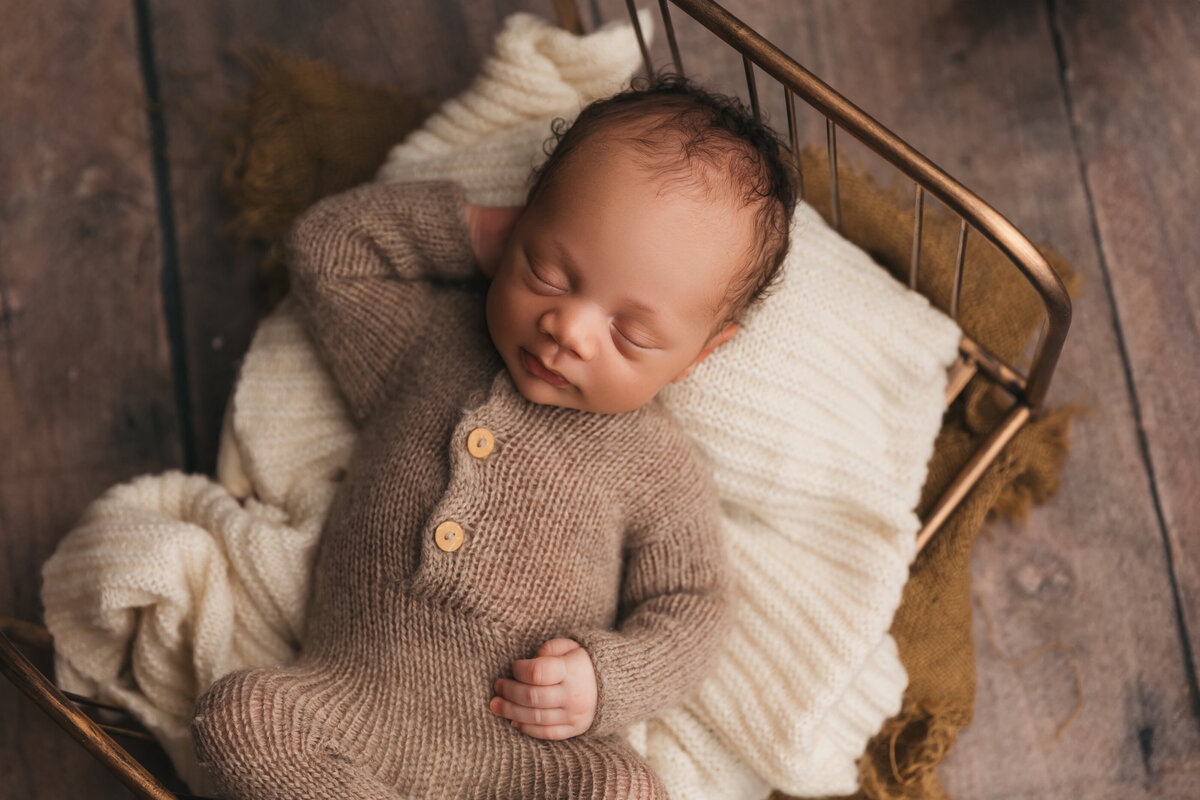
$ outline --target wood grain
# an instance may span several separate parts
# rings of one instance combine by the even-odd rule
[[[56,0],[4,10],[0,36],[0,187],[0,363],[0,552],[0,603],[5,614],[28,619],[41,619],[39,568],[88,503],[107,487],[140,473],[179,465],[180,445],[159,284],[159,246],[157,212],[132,9],[128,2]],[[123,796],[120,785],[6,682],[0,693],[0,769],[7,797],[63,797],[87,786],[94,797]]]
[[[1036,241],[1053,245],[1080,269],[1085,287],[1048,403],[1079,401],[1092,406],[1092,414],[1076,423],[1064,487],[1048,508],[1036,510],[1024,530],[1001,525],[977,549],[974,566],[979,684],[977,714],[942,770],[952,797],[1195,797],[1200,786],[1200,738],[1188,711],[1188,683],[1152,488],[1126,383],[1121,340],[1105,290],[1088,191],[1080,172],[1046,3],[814,2],[779,4],[729,1],[730,9],[988,200]],[[1194,233],[1185,216],[1197,206],[1192,195],[1150,235],[1159,249]],[[690,71],[721,88],[742,88],[742,66],[735,60],[709,59]],[[1171,331],[1183,341],[1179,360],[1158,362],[1179,372],[1200,340],[1184,322],[1196,306],[1177,300]],[[1165,128],[1190,136],[1189,111],[1160,110]],[[1161,158],[1153,142],[1122,142],[1129,160]],[[1077,719],[1056,739],[1056,731],[1073,713],[1077,694],[1071,656],[1079,666],[1084,705]],[[842,156],[883,176],[890,173],[865,161],[865,150],[842,144]],[[1192,50],[1168,49],[1159,73],[1194,59]],[[1162,439],[1162,448],[1173,460],[1188,460],[1196,451]],[[709,34],[677,22],[685,49]],[[821,140],[821,121],[800,119],[808,140]],[[1050,643],[1062,643],[1017,666],[1011,661]],[[1194,273],[1194,254],[1166,268]],[[1130,13],[1136,20],[1159,7],[1143,1]],[[1194,402],[1195,393],[1164,393],[1176,404]],[[1168,292],[1181,281],[1167,271],[1161,291]],[[1117,117],[1101,85],[1095,99]],[[1112,212],[1126,207],[1120,192],[1111,194]],[[1146,103],[1173,95],[1149,89]],[[1131,263],[1126,281],[1144,280]],[[1122,317],[1124,336],[1139,321]],[[1170,187],[1188,182],[1183,169]],[[1112,24],[1113,36],[1133,23]],[[1175,20],[1175,29],[1197,30]]]
[[[1072,99],[1073,120],[1084,177],[1095,210],[1097,227],[1121,330],[1165,532],[1168,541],[1193,663],[1200,654],[1200,268],[1200,182],[1200,150],[1195,141],[1200,125],[1200,4],[1183,0],[1133,4],[1106,0],[1099,2],[1057,2],[1056,22],[1067,64],[1066,85]]]
[[[862,2],[792,6],[794,30],[814,31],[813,68],[1006,214],[1033,239],[1057,247],[1080,269],[1087,290],[1075,307],[1075,318],[1049,403],[1080,400],[1095,410],[1077,424],[1063,491],[1048,508],[1035,511],[1026,530],[1002,530],[978,547],[974,561],[975,603],[994,617],[996,650],[990,645],[982,612],[975,623],[979,684],[977,717],[953,751],[942,773],[951,795],[971,798],[1104,796],[1159,797],[1169,783],[1196,787],[1200,743],[1193,720],[1178,711],[1188,704],[1187,681],[1146,465],[1141,457],[1112,310],[1105,295],[1087,195],[1080,181],[1046,8],[1042,3],[985,4],[956,2],[875,4]],[[1021,656],[1055,641],[1064,644],[1078,661],[1085,704],[1077,720],[1056,740],[1055,732],[1075,706],[1075,683],[1070,661],[1060,650],[1049,651],[1017,669],[1001,655]]]
[[[1200,560],[1196,530],[1200,441],[1197,202],[1197,6],[1189,0],[1020,0],[1016,2],[820,0],[726,0],[731,9],[998,207],[1034,240],[1054,245],[1080,269],[1086,285],[1048,402],[1084,401],[1094,412],[1077,423],[1063,490],[1022,529],[998,523],[976,549],[974,569],[979,686],[976,719],[958,741],[942,773],[951,795],[967,799],[1200,797],[1200,746],[1167,559],[1171,558],[1193,654],[1200,629]],[[39,618],[36,571],[91,498],[130,475],[180,466],[183,458],[159,279],[163,251],[131,3],[57,1],[8,10],[0,34],[0,296],[0,441],[11,443],[0,456],[0,611]],[[254,254],[237,254],[215,234],[227,216],[216,191],[223,136],[219,113],[247,84],[227,46],[262,40],[322,59],[366,80],[396,83],[440,101],[466,86],[505,15],[521,6],[551,16],[552,2],[309,0],[305,3],[161,0],[147,5],[166,139],[175,261],[182,279],[183,327],[196,469],[211,470],[222,411],[259,309],[254,300]],[[126,796],[121,786],[10,686],[0,689],[0,774],[13,797]],[[713,47],[711,35],[674,15],[683,45],[706,54],[696,74],[720,89],[742,89],[741,61]],[[1055,738],[1076,703],[1074,657],[1085,702],[1079,717]],[[801,115],[806,140],[823,141],[822,120]],[[624,17],[622,0],[597,0],[603,18]],[[781,122],[782,98],[763,90],[767,113]],[[844,157],[866,164],[863,152],[844,142]],[[668,60],[660,29],[655,53]]]

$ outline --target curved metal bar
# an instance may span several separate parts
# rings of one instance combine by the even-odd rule
[[[927,158],[807,70],[736,17],[710,0],[670,0],[677,6],[797,94],[869,148],[919,184],[971,224],[1013,261],[1039,293],[1048,317],[1047,333],[1039,345],[1028,379],[1026,401],[1036,410],[1042,403],[1065,339],[1071,316],[1071,303],[1063,283],[1034,245],[1006,218]]]
[[[910,265],[908,286],[912,290],[917,290],[918,280],[919,264],[923,219],[924,188],[918,183],[915,187],[914,229]]]
[[[106,703],[90,698],[70,692],[64,691],[62,695],[77,705],[84,705],[116,712],[127,714],[127,710],[117,705]]]
[[[917,552],[923,548],[992,463],[1001,449],[1012,439],[1033,413],[1031,408],[1023,403],[1018,402],[1010,410],[1001,423],[980,446],[931,510],[917,536]]]
[[[652,77],[654,73],[652,62],[640,23],[638,16],[636,7],[633,0],[626,0],[626,4],[639,46],[646,72],[647,77]]]
[[[144,800],[176,800],[175,796],[138,762],[108,736],[101,726],[81,711],[14,646],[5,634],[0,633],[0,671],[109,770],[138,797]]]
[[[750,97],[753,115],[756,121],[761,121],[761,111],[752,61],[747,56],[743,55],[743,61],[748,91]]]
[[[961,338],[959,346],[961,353],[978,366],[979,370],[1017,399],[1028,395],[1027,384],[1025,378],[973,339],[965,334]]]
[[[685,75],[675,32],[669,11],[669,6],[666,0],[659,0],[660,10],[664,25],[673,62],[677,73],[681,76]]]
[[[841,222],[837,160],[836,125],[832,119],[827,118],[827,155],[830,177],[830,192],[831,212],[834,229],[840,233],[842,229]]]
[[[148,732],[124,728],[117,726],[98,723],[99,727],[107,733],[114,735],[155,744],[158,742],[153,735]]]
[[[979,370],[977,363],[968,359],[960,353],[949,372],[945,394],[945,400],[947,407],[953,402]]]
[[[796,174],[797,199],[801,201],[805,199],[803,176],[801,164],[798,131],[795,116],[795,104],[793,94],[788,87],[784,85],[786,114],[788,119],[789,144],[791,149],[793,164]]]
[[[48,630],[40,625],[4,615],[0,615],[0,631],[17,642],[41,649],[50,649],[53,645],[53,640]]]
[[[967,222],[964,218],[961,222],[956,254],[953,287],[951,297],[949,315],[956,321],[958,320],[961,291],[968,228]]]

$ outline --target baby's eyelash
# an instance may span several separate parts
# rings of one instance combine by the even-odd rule
[[[556,291],[560,292],[565,291],[564,287],[551,282],[545,279],[534,265],[532,261],[527,261],[529,271],[533,278],[541,284]]]
[[[640,350],[646,350],[653,349],[652,345],[641,343],[636,341],[620,329],[620,328],[614,324],[613,329],[617,335],[630,345]]]

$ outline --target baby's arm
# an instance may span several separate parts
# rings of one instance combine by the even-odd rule
[[[292,228],[286,242],[292,293],[299,299],[306,328],[346,398],[358,424],[371,414],[394,374],[396,363],[420,331],[428,331],[437,321],[429,318],[429,304],[422,301],[431,290],[430,280],[465,281],[480,276],[463,214],[464,199],[461,186],[431,182],[393,185],[371,184],[325,199],[304,213]]]
[[[617,629],[572,630],[544,643],[533,657],[513,662],[513,679],[497,679],[489,708],[500,716],[513,720],[519,729],[539,739],[562,739],[581,734],[602,736],[649,717],[681,699],[711,669],[733,623],[728,600],[729,571],[719,527],[719,512],[708,470],[682,432],[670,419],[658,418],[639,440],[639,456],[629,468],[628,489],[621,496],[630,499],[631,513]]]
[[[645,719],[679,701],[709,673],[733,623],[728,594],[730,575],[721,534],[718,507],[707,470],[686,442],[687,458],[678,451],[664,454],[650,473],[628,549],[621,593],[621,615],[616,630],[594,630],[570,634],[591,656],[596,673],[598,697],[596,715],[587,734],[597,736],[613,733],[632,723]]]

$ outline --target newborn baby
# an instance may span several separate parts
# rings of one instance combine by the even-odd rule
[[[292,284],[310,334],[361,428],[358,444],[321,536],[302,651],[294,664],[226,674],[199,699],[192,727],[199,759],[229,798],[663,798],[659,778],[617,733],[679,701],[709,670],[731,622],[716,500],[704,465],[683,433],[653,398],[737,332],[736,319],[768,286],[784,256],[794,196],[774,135],[733,102],[672,78],[593,104],[563,133],[520,210],[469,206],[455,184],[369,185],[321,202],[298,220],[287,241]]]

